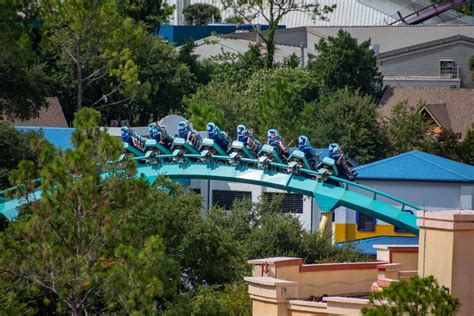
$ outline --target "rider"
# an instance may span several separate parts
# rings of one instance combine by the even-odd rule
[[[358,175],[352,171],[349,166],[347,162],[347,159],[339,145],[335,143],[333,143],[328,146],[329,152],[329,157],[333,159],[336,163],[336,165],[338,169],[343,176],[343,177],[347,179],[352,180]]]
[[[132,132],[129,128],[128,126],[122,126],[121,129],[121,137],[123,142],[133,145],[132,140]]]
[[[258,152],[261,146],[259,142],[253,136],[252,132],[247,129],[245,125],[241,124],[237,126],[237,140],[243,142],[246,146],[248,148],[255,153],[259,153]]]
[[[149,127],[149,129],[150,137],[168,149],[170,149],[172,145],[172,141],[168,135],[164,127],[163,127],[156,123],[150,123],[148,127]]]
[[[318,159],[317,155],[315,154],[310,142],[307,136],[301,135],[298,139],[298,150],[299,150],[305,154],[305,157],[308,162],[310,169],[314,170],[316,167]]]
[[[226,152],[229,147],[230,143],[229,139],[225,133],[220,130],[218,126],[214,123],[210,121],[207,125],[207,127],[208,137],[213,140],[219,146]]]
[[[288,159],[289,153],[288,149],[283,142],[283,141],[281,137],[276,129],[269,129],[267,133],[267,143],[271,146],[277,149],[278,154],[284,159]]]
[[[184,139],[186,142],[192,146],[197,149],[200,147],[201,139],[201,137],[194,131],[190,128],[188,121],[180,121],[178,124],[178,132],[177,136]]]

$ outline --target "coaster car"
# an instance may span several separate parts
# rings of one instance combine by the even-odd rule
[[[228,158],[226,151],[221,148],[213,139],[208,138],[204,138],[201,145],[201,160],[207,160],[211,158],[219,158],[227,160]]]
[[[299,150],[295,149],[291,153],[288,159],[288,172],[293,173],[299,173],[300,169],[305,168],[303,169],[314,170],[314,163],[312,167],[310,163],[306,158],[306,157],[305,153]]]
[[[175,137],[173,141],[172,148],[173,161],[177,161],[177,160],[181,161],[185,158],[199,158],[201,157],[201,153],[194,146],[189,143],[185,141],[185,139],[179,137]]]
[[[259,164],[262,165],[267,165],[271,162],[280,163],[278,164],[283,164],[283,160],[280,156],[275,148],[276,147],[266,144],[264,145],[263,145],[258,155],[259,157]]]

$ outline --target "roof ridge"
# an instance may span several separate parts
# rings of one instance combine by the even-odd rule
[[[373,167],[373,166],[388,162],[389,161],[400,158],[409,154],[415,151],[416,150],[412,151],[411,151],[400,154],[387,158],[373,162],[356,167],[357,170],[365,169],[367,167]]]
[[[468,180],[472,180],[471,179],[455,171],[445,167],[435,162],[429,160],[424,157],[420,156],[417,155],[416,157],[423,160],[428,163],[433,165],[446,171],[452,174],[459,176],[464,179]],[[462,164],[460,163],[443,157],[437,156],[436,157],[444,159],[449,161],[452,162]],[[420,151],[414,151],[412,152],[418,153],[422,153],[426,155],[433,155],[431,154]]]

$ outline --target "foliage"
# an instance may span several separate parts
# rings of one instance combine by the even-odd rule
[[[8,0],[0,2],[0,113],[6,115],[23,119],[27,119],[37,114],[40,109],[46,105],[46,96],[48,96],[48,87],[49,83],[44,72],[44,65],[39,63],[32,50],[33,46],[29,35],[31,30],[26,16],[19,15],[19,12],[24,12],[27,5],[19,1]]]
[[[474,124],[466,134],[462,143],[462,160],[466,163],[472,165],[474,165]]]
[[[33,140],[38,140],[42,138],[42,132],[30,131],[21,132],[16,130],[11,124],[5,121],[0,121],[0,148],[2,148],[0,155],[0,190],[6,189],[9,185],[8,178],[10,171],[17,167],[21,160],[25,160],[36,161],[36,155],[30,144]]]
[[[423,105],[411,106],[406,102],[401,102],[393,107],[390,118],[384,121],[384,130],[387,136],[388,141],[387,154],[390,155],[395,155],[413,150],[424,150],[429,151],[433,143],[433,139],[427,135],[432,124],[429,121],[425,119],[419,109]]]
[[[144,179],[134,179],[135,169],[133,164],[128,162],[120,166],[114,161],[120,155],[121,143],[99,128],[100,115],[95,111],[87,109],[77,112],[74,124],[76,128],[71,139],[76,149],[58,153],[46,142],[40,147],[37,166],[30,161],[21,162],[18,170],[11,175],[19,189],[17,194],[27,194],[33,188],[31,180],[41,177],[42,199],[27,206],[17,220],[11,223],[0,237],[0,264],[3,284],[17,284],[21,281],[26,292],[44,291],[48,294],[44,298],[52,297],[49,301],[57,312],[78,315],[103,312],[130,313],[152,313],[159,308],[160,298],[172,293],[176,279],[171,278],[174,268],[172,261],[165,257],[159,225],[148,225],[155,216],[156,208],[149,207],[154,190]],[[11,288],[8,295],[16,295]],[[24,304],[23,297],[16,297]],[[102,172],[109,172],[105,178]]]
[[[215,107],[209,104],[198,102],[191,102],[188,109],[191,115],[189,120],[193,125],[194,129],[201,131],[205,131],[207,127],[207,123],[213,122],[220,127],[224,119],[224,112],[220,110],[216,110]]]
[[[307,70],[280,67],[272,69],[261,69],[254,64],[255,60],[250,58],[243,61],[239,60],[234,64],[220,65],[213,75],[213,79],[208,85],[201,87],[193,97],[187,101],[188,107],[193,102],[209,104],[224,112],[225,119],[221,128],[228,131],[233,131],[238,124],[243,123],[254,130],[257,136],[266,137],[267,128],[278,128],[281,134],[288,139],[295,139],[301,130],[301,121],[308,110],[308,103],[316,100],[319,96],[319,87],[313,76]],[[241,63],[255,66],[253,71],[249,70],[252,66],[240,71]],[[242,73],[251,73],[240,80]],[[221,89],[224,84],[227,89]]]
[[[235,15],[241,17],[245,22],[254,26],[254,30],[262,39],[266,46],[267,53],[265,57],[265,65],[267,69],[273,67],[275,50],[275,33],[279,24],[285,16],[292,12],[305,12],[311,14],[313,18],[325,19],[327,14],[335,9],[336,5],[328,6],[327,5],[321,6],[318,2],[308,3],[295,0],[272,0],[268,1],[254,0],[243,1],[237,0],[223,0],[222,2],[227,9],[231,9]],[[261,16],[268,25],[268,29],[264,32],[256,26],[254,19]]]
[[[210,80],[210,76],[212,71],[214,67],[213,63],[206,61],[202,62],[198,60],[198,55],[193,53],[196,47],[196,43],[193,41],[188,41],[179,47],[178,56],[179,61],[183,63],[188,66],[190,71],[194,76],[195,80],[197,84],[207,84]]]
[[[162,0],[127,0],[118,2],[119,7],[129,16],[137,22],[144,22],[151,31],[158,33],[160,29],[160,25],[169,22],[169,16],[173,14],[174,6],[170,6],[166,1]]]
[[[418,276],[414,276],[408,281],[403,280],[398,282],[394,282],[388,287],[379,292],[372,292],[369,299],[372,304],[378,304],[369,308],[365,307],[361,310],[363,315],[408,315],[412,316],[425,315],[455,315],[456,310],[459,305],[459,300],[451,295],[448,290],[440,286],[432,276],[422,278]]]
[[[88,0],[72,1],[49,0],[41,2],[41,18],[44,38],[43,45],[45,51],[52,56],[55,66],[52,70],[58,86],[65,90],[60,102],[67,105],[73,111],[84,106],[89,106],[99,108],[108,107],[129,101],[141,93],[146,93],[147,85],[140,85],[138,78],[138,67],[135,61],[136,52],[132,50],[144,35],[143,28],[135,26],[132,19],[122,16],[114,0],[98,1]]]
[[[316,110],[308,114],[307,119],[307,134],[315,145],[326,147],[329,143],[339,143],[342,147],[345,153],[360,163],[365,163],[380,157],[382,154],[381,150],[383,141],[375,110],[376,104],[372,98],[364,95],[357,91],[353,92],[346,88],[323,97],[317,105]]]
[[[183,96],[193,93],[197,87],[194,76],[188,65],[181,61],[181,56],[169,45],[162,43],[153,35],[145,33],[141,38],[138,53],[135,59],[139,70],[138,75],[138,81],[148,84],[148,91],[146,95],[137,97],[129,103],[119,106],[105,107],[102,111],[107,119],[113,119],[128,118],[133,125],[146,125],[149,121],[150,116],[154,116],[158,119],[172,112],[184,111],[183,100]]]
[[[220,22],[221,20],[220,10],[216,7],[212,5],[204,3],[196,3],[186,7],[183,11],[184,19],[185,17],[186,24],[191,25],[206,25],[212,22],[212,23],[216,22]]]
[[[240,316],[251,315],[251,301],[248,293],[247,284],[226,284],[222,289],[214,287],[208,288],[201,288],[192,303],[192,314],[197,316],[200,315],[204,316],[211,315],[231,315]]]
[[[225,23],[232,24],[242,24],[244,23],[244,19],[240,16],[236,15],[233,15],[225,19]]]
[[[460,133],[456,133],[448,129],[443,129],[440,134],[435,137],[431,148],[430,153],[450,159],[458,161],[462,161],[463,149]]]
[[[474,54],[469,60],[470,70],[473,71],[474,71]]]
[[[318,77],[326,91],[335,91],[343,88],[347,86],[352,90],[358,90],[363,93],[376,97],[380,94],[383,86],[381,72],[378,71],[376,57],[371,48],[370,40],[360,43],[347,32],[340,30],[335,37],[330,37],[327,39],[321,39],[318,44],[315,44],[315,50],[318,52],[317,57],[313,57],[308,66]]]

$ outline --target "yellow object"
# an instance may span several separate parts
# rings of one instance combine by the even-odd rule
[[[371,232],[359,231],[357,229],[357,224],[335,224],[335,242],[343,242],[358,239],[380,236],[416,236],[410,233],[400,232],[395,232],[394,226],[390,225],[375,225],[375,230]]]
[[[329,235],[329,237],[332,233],[332,222],[333,212],[324,212],[326,213],[321,213],[321,219],[320,223],[319,232],[324,235]]]

